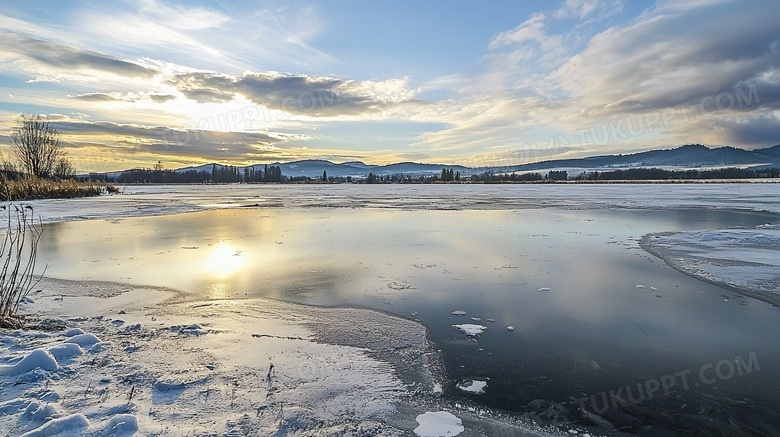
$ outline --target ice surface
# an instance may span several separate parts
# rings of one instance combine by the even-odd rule
[[[683,208],[695,207],[700,208],[735,209],[780,212],[780,199],[776,195],[778,185],[771,183],[743,183],[739,184],[694,184],[570,185],[427,185],[423,186],[397,185],[216,185],[205,188],[201,185],[135,186],[122,186],[123,194],[76,199],[37,200],[22,203],[32,205],[45,223],[98,218],[102,219],[169,214],[239,207],[309,207],[382,208],[438,210],[505,209],[552,207],[575,209],[625,208],[630,209]]]
[[[119,424],[132,423],[130,417],[111,418],[127,414],[136,419],[139,435],[158,433],[165,426],[194,434],[227,434],[229,430],[251,429],[256,434],[306,435],[305,426],[319,427],[333,435],[346,435],[359,428],[377,435],[409,434],[417,415],[430,409],[415,405],[415,394],[437,392],[435,379],[418,364],[435,355],[418,346],[428,341],[420,324],[402,325],[365,310],[317,309],[261,300],[212,303],[198,309],[191,301],[155,310],[171,295],[143,289],[89,295],[91,284],[77,290],[63,290],[67,300],[41,294],[23,310],[65,317],[56,324],[79,325],[72,337],[85,334],[104,340],[105,354],[90,352],[75,355],[77,343],[58,350],[62,335],[39,332],[40,338],[20,337],[13,353],[5,349],[1,352],[6,363],[15,363],[22,352],[31,355],[36,350],[61,352],[72,372],[64,371],[53,354],[47,368],[36,366],[21,376],[34,375],[21,387],[13,388],[17,375],[0,375],[5,390],[0,410],[10,415],[0,425],[3,434],[19,435],[25,432],[76,434],[86,426],[88,435],[107,435]],[[93,198],[26,202],[47,222],[156,215],[236,207],[267,208],[392,208],[405,210],[558,208],[579,209],[711,208],[780,212],[775,184],[651,185],[639,184],[630,186],[592,185],[508,186],[369,186],[357,185],[311,186],[139,186],[123,187],[125,194]],[[738,278],[750,264],[760,272],[776,254],[762,250],[777,244],[764,241],[768,230],[756,230],[764,233],[753,240],[744,237],[741,251],[716,252],[723,248],[724,235],[709,235],[697,243],[717,245],[707,248],[722,275]],[[21,418],[23,410],[46,397],[63,417],[45,425]],[[168,404],[155,404],[154,383],[177,373],[190,373],[181,389],[166,392]],[[400,401],[412,411],[408,427],[389,425],[387,419],[397,414]],[[169,327],[196,325],[208,335],[176,335]],[[91,317],[121,314],[130,330]],[[46,415],[54,411],[35,407],[29,411]],[[466,420],[466,410],[454,412]],[[471,417],[465,427],[479,418]]]
[[[776,304],[780,304],[780,229],[775,226],[765,226],[755,229],[720,229],[674,233],[651,234],[642,238],[642,247],[663,259],[675,268],[690,275],[709,282],[729,286],[748,295]]]
[[[487,381],[472,380],[474,381],[466,381],[456,384],[456,386],[459,390],[473,394],[483,394],[487,386]]]
[[[420,425],[413,430],[417,436],[424,437],[435,437],[454,436],[464,432],[461,419],[451,413],[444,411],[438,412],[427,412],[417,416],[416,420]]]
[[[487,328],[486,326],[474,324],[457,324],[452,326],[460,330],[468,336],[477,336],[483,333]]]

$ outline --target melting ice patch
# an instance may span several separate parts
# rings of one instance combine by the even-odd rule
[[[487,328],[486,326],[474,324],[457,324],[452,326],[460,330],[468,336],[477,336],[483,333]]]
[[[453,436],[460,434],[464,431],[461,419],[446,411],[441,411],[437,412],[428,412],[418,415],[415,420],[420,424],[414,431],[417,436],[424,437],[430,437]]]
[[[487,386],[487,381],[469,380],[456,384],[456,388],[462,391],[473,394],[484,394],[485,390]]]
[[[655,234],[646,235],[642,240],[643,247],[677,269],[695,277],[711,282],[727,285],[742,290],[750,296],[776,303],[780,302],[780,233],[780,228],[766,226],[754,229],[727,229]]]

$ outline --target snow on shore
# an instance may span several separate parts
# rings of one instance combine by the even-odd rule
[[[171,435],[235,432],[239,435],[340,435],[358,431],[372,435],[396,435],[399,430],[385,422],[396,413],[396,404],[413,392],[433,395],[433,378],[428,368],[429,351],[424,326],[398,318],[357,309],[316,308],[263,299],[232,301],[169,303],[158,305],[173,293],[158,289],[138,289],[122,293],[104,293],[104,297],[78,296],[84,292],[76,283],[46,280],[44,290],[26,310],[41,317],[56,314],[33,329],[0,333],[0,383],[4,389],[0,403],[0,434],[33,436],[66,435],[124,435],[161,433]],[[384,336],[364,332],[362,343],[345,325],[385,331]],[[405,378],[400,378],[392,363],[420,363],[403,367]],[[312,327],[326,325],[334,328],[315,333]]]
[[[765,226],[755,229],[722,229],[673,233],[650,234],[642,239],[642,246],[680,271],[706,281],[729,286],[739,290],[748,295],[777,305],[780,304],[780,229],[775,226]]]

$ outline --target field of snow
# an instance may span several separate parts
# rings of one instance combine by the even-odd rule
[[[44,320],[35,329],[4,332],[0,337],[0,380],[4,389],[0,412],[0,433],[6,435],[44,436],[67,430],[70,435],[170,435],[217,433],[231,435],[342,435],[350,433],[394,435],[397,430],[386,418],[396,415],[395,403],[416,393],[433,396],[432,373],[428,370],[434,356],[428,348],[424,327],[416,323],[365,310],[316,308],[259,299],[160,305],[174,294],[161,289],[135,289],[123,292],[120,285],[101,284],[101,298],[82,294],[96,284],[47,281],[24,310]],[[390,363],[409,364],[397,373]],[[392,359],[378,359],[374,354],[395,355]],[[326,325],[331,331],[317,328]]]

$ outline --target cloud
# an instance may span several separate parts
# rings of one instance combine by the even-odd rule
[[[774,18],[780,14],[780,3],[768,2],[763,10],[733,5],[676,11],[650,16],[630,26],[611,28],[593,38],[585,50],[573,58],[552,75],[578,104],[578,109],[594,115],[622,112],[640,112],[679,105],[735,88],[744,83],[767,83],[765,77],[776,75],[780,65],[780,31]],[[729,29],[729,32],[713,32],[713,29]]]
[[[176,99],[176,96],[168,94],[139,93],[135,92],[124,93],[114,92],[110,93],[94,92],[73,96],[72,98],[77,100],[100,103],[125,102],[132,103],[141,100],[148,100],[155,103],[161,104]]]
[[[489,47],[494,48],[513,43],[519,43],[531,40],[534,41],[541,41],[546,37],[545,26],[545,15],[542,13],[535,13],[527,20],[513,29],[497,34],[490,42]]]
[[[668,130],[667,134],[678,143],[689,142],[699,142],[714,145],[734,145],[750,148],[759,148],[772,146],[780,144],[780,120],[770,112],[755,114],[734,114],[726,116],[703,118],[691,120],[687,123],[680,123]]]
[[[135,63],[100,53],[71,46],[63,45],[7,32],[0,31],[0,35],[5,41],[0,47],[0,54],[33,66],[28,70],[53,74],[66,73],[73,71],[106,73],[127,78],[151,79],[157,72]]]
[[[246,73],[241,76],[236,76],[205,72],[188,72],[174,75],[165,82],[174,87],[188,98],[200,103],[225,103],[242,96],[253,103],[267,108],[279,110],[289,114],[315,118],[326,117],[380,115],[396,106],[422,104],[415,97],[419,90],[410,89],[405,79],[393,79],[385,81],[364,81],[360,82],[334,77],[317,77],[302,75],[287,75],[275,72],[259,73]]]
[[[246,161],[262,156],[277,144],[302,140],[305,136],[271,132],[227,132],[187,129],[175,129],[166,127],[106,122],[88,122],[63,116],[51,117],[52,125],[62,134],[63,142],[68,149],[92,148],[97,144],[101,144],[115,153],[149,155],[153,154],[204,160],[235,161]]]
[[[103,93],[99,93],[89,93],[76,96],[72,97],[75,99],[91,102],[115,102],[120,100],[109,94]]]
[[[562,6],[553,13],[554,17],[559,19],[575,17],[581,20],[594,16],[601,18],[619,13],[623,8],[622,0],[566,0]]]
[[[153,0],[138,1],[141,11],[156,19],[163,20],[172,27],[187,30],[198,30],[218,27],[230,21],[229,17],[215,10],[198,6],[188,8],[180,5],[167,5],[161,2]]]

